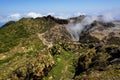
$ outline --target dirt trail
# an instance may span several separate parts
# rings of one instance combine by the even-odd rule
[[[42,34],[39,33],[37,34],[39,38],[43,43],[44,45],[48,46],[48,48],[52,47],[52,43],[47,41],[46,40],[43,36],[45,33],[40,33]]]

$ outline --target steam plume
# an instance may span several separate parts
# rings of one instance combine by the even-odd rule
[[[90,26],[87,26],[93,23],[95,21],[106,22],[110,22],[114,20],[114,18],[112,16],[108,15],[103,15],[101,16],[87,16],[80,22],[75,21],[77,22],[75,23],[72,22],[70,23],[66,26],[67,31],[69,32],[71,36],[74,41],[79,41],[81,33],[84,31],[84,32],[88,30],[89,30]]]

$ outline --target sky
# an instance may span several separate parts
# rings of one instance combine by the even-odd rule
[[[32,17],[34,18],[43,16],[51,14],[50,15],[56,16],[54,17],[66,18],[74,16],[82,15],[87,14],[87,15],[91,14],[89,15],[98,14],[103,12],[107,13],[105,12],[116,12],[114,13],[119,14],[120,6],[120,0],[0,0],[0,23],[4,23],[11,20],[18,20],[23,17]]]

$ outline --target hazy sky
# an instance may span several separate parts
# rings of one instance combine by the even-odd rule
[[[116,9],[120,9],[120,0],[0,0],[0,22],[3,22],[8,21],[15,18],[16,20],[18,19],[22,16],[28,16],[35,17],[44,15],[51,14],[62,17],[66,15],[68,16],[68,17],[72,15],[75,16],[73,15],[86,14],[94,14],[107,10]]]

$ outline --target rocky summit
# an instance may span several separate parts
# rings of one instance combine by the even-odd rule
[[[61,19],[53,17],[49,15],[49,16],[34,18],[23,18],[18,21],[11,21],[0,27],[0,80],[119,80],[120,78],[120,22],[118,21],[104,22],[100,20],[93,20],[92,22],[88,22],[88,17],[86,22],[86,16],[82,15],[77,17],[66,19]]]

